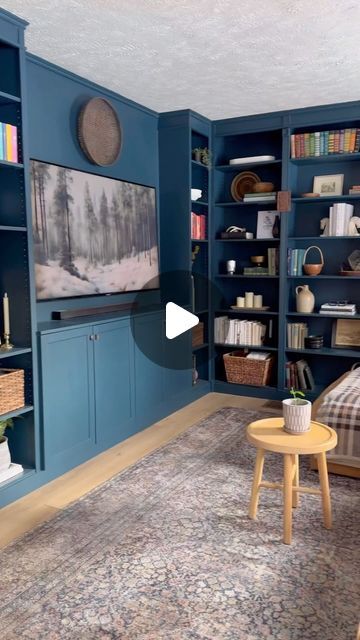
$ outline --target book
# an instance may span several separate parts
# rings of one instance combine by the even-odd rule
[[[262,211],[257,211],[257,224],[256,237],[257,239],[266,238],[273,238],[272,230],[275,222],[275,218],[278,214],[277,211],[271,211],[266,210]]]

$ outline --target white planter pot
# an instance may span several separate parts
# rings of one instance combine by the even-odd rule
[[[8,445],[8,439],[4,436],[2,441],[0,441],[0,473],[6,470],[10,467],[11,461],[10,453]]]
[[[300,435],[310,430],[311,414],[311,408],[312,404],[310,401],[302,399],[295,400],[291,398],[282,401],[284,422],[284,430],[289,433],[297,435]]]

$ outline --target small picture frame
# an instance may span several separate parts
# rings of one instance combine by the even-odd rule
[[[328,175],[314,176],[313,185],[313,193],[319,194],[321,198],[322,197],[337,196],[343,194],[343,190],[344,174],[336,174],[332,175]]]
[[[360,348],[360,320],[358,319],[342,318],[335,321],[332,328],[332,340],[331,342],[332,348],[336,348],[349,349]]]
[[[257,223],[256,238],[259,239],[274,238],[273,229],[277,215],[279,215],[277,211],[262,210],[257,212]]]

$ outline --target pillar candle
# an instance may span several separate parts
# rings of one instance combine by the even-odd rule
[[[4,334],[10,335],[10,330],[9,309],[9,300],[6,292],[3,297],[3,308],[4,328]]]
[[[254,293],[252,292],[245,292],[245,307],[253,307],[254,301]]]
[[[245,305],[245,298],[243,297],[237,297],[236,300],[236,306],[239,307],[244,307]]]
[[[262,295],[254,295],[254,307],[257,308],[261,308],[263,305],[263,299]]]

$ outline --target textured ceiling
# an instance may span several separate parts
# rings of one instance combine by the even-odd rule
[[[359,42],[360,2],[354,0],[196,0],[2,0],[2,6],[29,21],[26,40],[28,50],[157,111],[191,108],[212,119],[222,118],[327,103],[360,99],[360,49]]]

